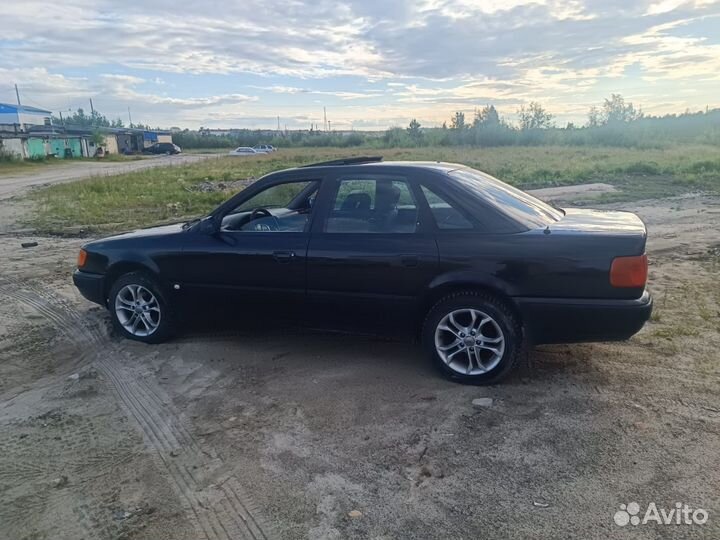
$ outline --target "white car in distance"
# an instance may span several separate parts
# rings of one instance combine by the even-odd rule
[[[239,156],[244,157],[242,156],[263,155],[267,153],[265,152],[259,151],[253,148],[249,147],[238,147],[227,154],[233,156]]]
[[[253,148],[257,151],[267,153],[271,153],[277,150],[271,145],[261,144],[263,145],[257,145]]]

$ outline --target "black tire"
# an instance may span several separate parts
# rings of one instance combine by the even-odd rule
[[[509,306],[497,297],[488,293],[477,291],[463,291],[447,295],[435,304],[428,313],[424,322],[422,330],[422,343],[436,368],[446,377],[456,382],[479,385],[488,385],[497,383],[504,379],[512,370],[518,362],[523,349],[523,334],[520,322]],[[454,369],[445,362],[436,349],[435,338],[436,329],[446,315],[461,309],[472,309],[482,312],[491,318],[498,326],[504,339],[504,349],[499,361],[494,367],[483,373],[471,374],[461,373]]]
[[[166,299],[166,295],[163,289],[150,274],[140,271],[134,271],[121,276],[110,286],[108,306],[113,325],[117,331],[126,338],[147,343],[160,343],[170,338],[175,332],[175,318],[170,306]],[[159,322],[155,330],[147,335],[135,335],[125,328],[119,318],[116,308],[116,299],[119,293],[128,285],[137,285],[151,292],[157,301],[159,312]]]

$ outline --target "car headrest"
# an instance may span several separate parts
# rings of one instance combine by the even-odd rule
[[[392,184],[386,183],[378,183],[377,188],[375,209],[379,212],[388,212],[394,210],[396,207],[400,197],[400,189]]]

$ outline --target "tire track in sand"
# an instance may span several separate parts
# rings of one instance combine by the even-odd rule
[[[127,353],[107,338],[97,325],[93,325],[67,301],[44,287],[7,279],[0,282],[0,294],[28,306],[42,316],[68,340],[82,347],[91,346],[92,354],[88,354],[92,364],[105,375],[125,412],[133,419],[142,432],[147,445],[153,449],[202,536],[209,540],[269,540],[275,536],[270,527],[259,516],[258,508],[242,487],[235,476],[229,476],[217,485],[203,480],[203,476],[227,469],[223,461],[203,450],[184,424],[161,389],[151,382],[137,376],[128,364]]]

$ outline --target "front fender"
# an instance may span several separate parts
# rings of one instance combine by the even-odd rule
[[[147,254],[135,251],[127,250],[115,252],[109,254],[107,263],[106,274],[116,273],[118,267],[125,265],[126,266],[141,269],[148,271],[156,276],[160,276],[161,272],[159,266],[155,260]]]

